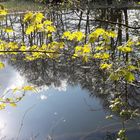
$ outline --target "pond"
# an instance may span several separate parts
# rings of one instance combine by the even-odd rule
[[[132,72],[128,70],[130,82],[126,81],[124,77],[117,81],[110,81],[105,77],[109,74],[105,70],[101,70],[100,61],[89,57],[89,61],[84,60],[81,56],[73,59],[75,49],[78,45],[85,46],[91,43],[92,51],[90,55],[93,56],[95,52],[101,51],[94,48],[106,46],[104,51],[111,53],[111,58],[106,62],[117,64],[115,68],[119,71],[123,66],[127,66],[127,61],[135,65],[140,65],[139,58],[140,60],[139,47],[135,48],[133,53],[129,55],[118,51],[118,46],[123,46],[129,39],[140,40],[140,13],[139,6],[134,8],[129,5],[128,9],[122,5],[118,5],[121,7],[114,7],[114,4],[109,7],[106,2],[106,5],[97,5],[92,9],[92,5],[86,5],[90,7],[78,7],[78,9],[74,7],[67,9],[63,8],[59,5],[48,7],[48,11],[43,11],[44,16],[42,21],[48,19],[52,21],[57,30],[56,31],[46,35],[46,31],[36,29],[29,34],[26,34],[27,29],[32,25],[32,19],[26,22],[23,22],[25,12],[7,14],[5,19],[0,22],[1,27],[14,30],[14,31],[8,33],[4,30],[0,29],[0,36],[1,38],[8,47],[10,43],[16,48],[14,53],[2,55],[0,51],[0,61],[4,62],[5,68],[0,71],[0,93],[0,100],[10,98],[12,97],[20,99],[16,104],[7,105],[5,109],[0,110],[0,139],[3,140],[117,140],[117,134],[119,130],[125,127],[127,129],[126,133],[129,140],[139,140],[140,134],[140,118],[129,119],[127,115],[122,120],[119,113],[111,110],[110,103],[114,98],[121,98],[123,103],[128,103],[122,105],[122,109],[126,108],[140,111],[140,73],[138,69],[134,67],[130,67],[135,70],[134,77]],[[116,38],[110,37],[109,44],[108,42],[100,41],[100,34],[97,42],[90,42],[89,36],[97,28],[108,34],[113,32],[108,31],[114,31],[118,34]],[[84,32],[85,38],[80,42],[75,42],[72,40],[65,40],[61,35],[66,31],[78,31],[76,30]],[[44,44],[51,44],[51,43],[60,48],[52,53],[51,55],[47,52],[43,53],[38,51],[39,57],[36,53],[36,45],[42,49]],[[34,86],[34,91],[19,91],[15,88],[27,86]],[[61,48],[61,42],[57,45],[57,41],[64,41],[65,48]],[[27,47],[27,57],[24,51],[18,50],[22,48]],[[113,119],[107,119],[109,115],[113,115]],[[5,51],[11,51],[9,48]],[[18,49],[14,46],[18,45]],[[34,18],[35,14],[32,13]],[[131,56],[130,62],[128,61]],[[0,44],[4,43],[0,41]],[[54,55],[58,52],[56,56]]]
[[[46,63],[46,66],[42,65],[40,61],[37,68],[37,62],[35,62],[30,65],[23,61],[19,62],[15,62],[5,61],[6,65],[5,69],[1,71],[0,75],[2,87],[1,89],[1,93],[9,89],[29,84],[33,84],[38,87],[38,92],[26,92],[24,98],[19,102],[15,108],[8,106],[0,112],[0,133],[1,139],[5,138],[6,139],[34,139],[41,140],[45,139],[66,140],[89,140],[93,139],[96,140],[111,139],[109,140],[115,139],[115,134],[121,126],[120,118],[116,116],[116,118],[112,120],[107,120],[106,117],[111,112],[107,106],[107,100],[106,95],[102,94],[98,94],[96,88],[94,91],[94,86],[99,86],[99,83],[93,82],[95,77],[95,71],[91,68],[86,67],[82,66],[77,67],[59,66],[56,62],[55,68],[50,65]],[[139,140],[140,132],[139,119],[134,121],[130,121],[127,123],[128,135],[131,140]],[[43,67],[45,67],[45,71],[43,71]],[[15,96],[20,96],[19,93]]]

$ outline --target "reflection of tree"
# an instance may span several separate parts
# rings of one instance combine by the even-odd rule
[[[77,7],[72,7],[72,10],[66,7],[66,9],[63,9],[60,5],[56,5],[52,7],[48,7],[48,11],[43,13],[47,19],[48,19],[52,20],[57,29],[57,33],[55,35],[55,40],[58,40],[58,38],[61,38],[62,31],[63,32],[67,30],[81,30],[86,33],[84,34],[89,34],[94,28],[101,27],[108,29],[116,30],[117,33],[118,31],[119,36],[118,40],[118,44],[122,41],[122,37],[123,31],[127,31],[123,33],[127,34],[128,28],[133,29],[138,29],[136,30],[131,30],[137,32],[134,34],[138,34],[140,29],[138,21],[139,17],[139,12],[138,10],[134,12],[130,11],[130,13],[127,7],[123,8],[119,8],[99,7],[101,8],[84,6],[88,9],[85,10],[81,7],[79,7],[75,4]],[[47,42],[45,34],[42,32],[38,32],[33,35],[29,36],[25,34],[26,28],[27,25],[22,20],[25,13],[20,13],[16,14],[8,14],[5,19],[1,24],[1,26],[7,27],[11,27],[15,31],[9,35],[2,30],[1,30],[0,34],[2,38],[3,39],[7,41],[12,41],[23,42],[28,45],[34,45],[32,44],[41,45]],[[134,22],[129,22],[129,25],[127,21],[132,19],[132,18],[135,19]],[[129,20],[129,16],[133,13],[133,18],[132,16]],[[108,3],[107,0],[106,1],[105,3]],[[103,4],[103,1],[100,2]]]
[[[54,62],[53,60],[43,60],[39,59],[41,60],[28,62],[20,60],[15,61],[11,61],[10,64],[17,69],[20,73],[22,75],[26,78],[28,82],[34,85],[39,87],[50,86],[60,87],[63,80],[67,81],[67,85],[68,84],[72,86],[79,85],[84,89],[88,90],[90,95],[91,96],[95,96],[100,98],[104,106],[108,105],[108,101],[112,98],[114,98],[115,93],[119,90],[121,90],[123,96],[124,90],[123,85],[117,85],[113,83],[107,83],[104,75],[102,71],[99,71],[98,67],[90,63],[87,65],[80,64],[76,65],[75,66],[76,62],[74,62],[71,64],[62,63],[58,62]],[[134,87],[130,87],[129,93],[128,100],[130,107],[135,108],[136,108],[140,107],[140,98],[139,89]],[[125,93],[124,96],[125,98]]]

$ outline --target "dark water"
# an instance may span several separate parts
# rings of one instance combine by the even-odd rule
[[[51,83],[44,82],[43,86],[38,86],[38,93],[30,92],[26,92],[24,98],[18,103],[16,108],[8,106],[7,105],[6,109],[0,111],[0,137],[7,140],[14,139],[24,140],[28,139],[32,139],[43,140],[52,138],[56,140],[103,140],[114,139],[116,133],[122,125],[116,116],[116,120],[106,120],[105,116],[111,113],[104,105],[107,100],[102,96],[94,96],[98,93],[92,89],[87,87],[81,79],[84,78],[82,71],[84,71],[85,75],[88,76],[82,68],[76,69],[78,74],[71,73],[63,68],[54,70],[46,66],[46,72],[48,69],[48,76],[43,77]],[[9,89],[26,85],[33,83],[37,86],[36,81],[43,78],[41,76],[42,71],[38,71],[33,69],[32,65],[27,67],[27,63],[26,65],[22,61],[20,68],[18,65],[20,64],[8,64],[6,61],[6,68],[0,71],[1,87],[1,93]],[[127,127],[130,140],[139,140],[140,135],[140,131],[139,120],[135,120],[127,124]],[[34,70],[39,77],[32,81],[31,78],[34,74],[35,75]],[[53,77],[59,74],[59,78],[53,79]],[[20,96],[21,93],[17,93],[16,96]],[[74,75],[75,79],[71,76]],[[76,84],[72,84],[73,81]],[[80,75],[82,76],[80,80]],[[92,83],[90,86],[92,87]]]

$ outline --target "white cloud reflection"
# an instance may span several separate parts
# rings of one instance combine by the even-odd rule
[[[42,94],[40,96],[41,101],[42,100],[47,100],[47,96]]]
[[[25,83],[26,83],[24,78],[17,72],[12,76],[11,77],[9,80],[9,87],[8,85],[7,90],[10,89],[18,88],[19,86],[19,88],[25,85]]]
[[[57,87],[53,85],[53,88],[58,90],[59,91],[66,91],[67,89],[67,80],[62,80],[60,85],[61,86]]]

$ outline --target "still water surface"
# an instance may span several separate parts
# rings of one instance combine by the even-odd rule
[[[30,92],[25,93],[25,97],[19,102],[15,108],[9,106],[4,110],[0,111],[0,136],[1,138],[5,137],[6,140],[15,139],[24,140],[28,139],[32,139],[43,140],[52,138],[56,140],[95,140],[114,139],[114,133],[121,127],[120,121],[112,120],[106,120],[105,116],[110,113],[109,110],[102,106],[102,102],[99,97],[91,96],[88,90],[82,88],[80,83],[74,86],[73,86],[67,82],[67,77],[60,82],[59,86],[55,86],[53,83],[49,86],[44,86],[38,90],[38,93]],[[5,90],[12,89],[10,88],[18,87],[29,84],[24,76],[9,64],[7,62],[5,69],[1,70],[0,74],[1,84],[1,93]],[[128,130],[130,140],[139,140],[140,134],[140,129],[139,125],[137,121],[132,121],[128,126],[129,132]]]

